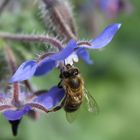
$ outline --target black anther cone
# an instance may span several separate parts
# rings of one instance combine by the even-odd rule
[[[14,136],[17,136],[19,123],[20,123],[21,119],[20,120],[10,121],[9,121],[11,125],[12,132]]]

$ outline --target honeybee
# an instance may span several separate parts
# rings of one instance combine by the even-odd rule
[[[98,112],[98,107],[96,101],[94,99],[85,88],[84,83],[84,81],[80,74],[79,69],[69,64],[68,64],[64,66],[64,67],[61,71],[60,76],[61,80],[57,86],[64,89],[66,94],[61,104],[61,106],[54,108],[57,110],[63,107],[66,113],[66,117],[69,122],[73,122],[77,115],[77,112],[80,108],[82,104],[86,101],[88,107],[88,111],[91,112]]]

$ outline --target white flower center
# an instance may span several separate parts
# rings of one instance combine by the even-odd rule
[[[79,60],[77,55],[74,51],[72,54],[65,59],[65,64],[68,64],[73,65],[74,62],[78,62]]]

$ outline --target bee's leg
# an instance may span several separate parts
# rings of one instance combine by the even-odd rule
[[[64,88],[62,86],[62,79],[58,84],[57,86],[60,88]]]
[[[61,105],[56,107],[53,109],[54,112],[59,110],[64,106]]]
[[[55,112],[59,110],[63,107],[63,104],[59,104],[61,105],[57,106],[51,110],[47,111],[50,112]]]
[[[62,103],[51,110],[47,111],[50,112],[55,112],[61,109],[62,108],[63,108],[65,101],[62,101]]]

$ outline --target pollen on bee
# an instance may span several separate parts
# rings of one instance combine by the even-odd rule
[[[74,97],[74,98],[77,102],[79,99],[78,97]]]

